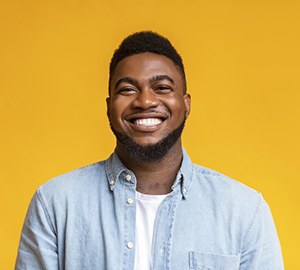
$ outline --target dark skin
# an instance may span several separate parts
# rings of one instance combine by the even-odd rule
[[[156,143],[162,139],[179,126],[190,111],[190,95],[184,92],[183,85],[182,76],[178,69],[170,59],[161,55],[150,53],[142,53],[136,55],[130,56],[120,61],[117,66],[111,81],[110,90],[110,96],[107,100],[107,110],[109,119],[111,124],[116,131],[127,135],[137,143],[143,146]],[[180,137],[162,159],[153,161],[134,160],[127,154],[123,145],[117,140],[116,151],[126,167],[133,171],[137,179],[137,191],[143,193],[156,195],[169,193],[174,182],[182,160],[182,145]]]

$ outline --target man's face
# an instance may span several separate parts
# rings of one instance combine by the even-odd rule
[[[125,136],[129,138],[135,143],[143,147],[156,144],[165,138],[183,123],[190,110],[190,98],[188,94],[184,94],[182,75],[172,61],[168,58],[162,55],[147,52],[127,57],[119,62],[112,77],[110,85],[110,96],[107,100],[108,114],[111,126],[114,132]]]

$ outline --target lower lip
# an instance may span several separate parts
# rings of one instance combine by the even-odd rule
[[[134,124],[130,122],[128,122],[131,128],[136,131],[141,132],[153,132],[159,129],[163,123],[164,121],[158,124],[149,126],[145,125],[140,125]]]

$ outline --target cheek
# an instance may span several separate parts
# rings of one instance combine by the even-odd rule
[[[110,105],[110,109],[109,111],[111,116],[113,117],[121,115],[124,109],[124,102],[123,102],[118,99],[119,100],[114,100]]]
[[[110,122],[114,127],[114,128],[119,129],[116,127],[122,125],[122,118],[127,107],[126,102],[123,101],[125,100],[117,99],[119,100],[115,100],[110,104],[108,113]]]
[[[171,113],[174,117],[179,118],[183,118],[186,112],[186,107],[185,103],[183,99],[175,99],[173,100],[169,100],[168,103],[167,107],[168,106]]]
[[[108,116],[111,123],[114,124],[116,121],[118,117],[119,113],[119,105],[118,107],[115,103],[111,103],[113,104],[110,104],[108,112]]]

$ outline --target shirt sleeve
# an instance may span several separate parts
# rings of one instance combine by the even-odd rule
[[[54,226],[41,195],[38,190],[33,197],[29,206],[27,214],[24,223],[22,231],[18,254],[15,266],[15,270],[49,269],[53,270],[58,269],[58,260],[56,232]]]
[[[275,226],[269,207],[260,194],[259,196],[259,202],[254,216],[251,223],[247,229],[245,237],[243,243],[240,266],[240,270],[284,270],[283,262],[280,245]]]

